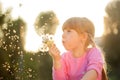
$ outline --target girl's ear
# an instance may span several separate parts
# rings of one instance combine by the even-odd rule
[[[88,36],[89,35],[85,32],[84,31],[81,35],[81,37],[83,40],[87,40]]]

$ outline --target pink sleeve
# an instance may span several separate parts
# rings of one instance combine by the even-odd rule
[[[93,49],[92,48],[88,54],[88,64],[87,71],[91,70],[95,70],[97,72],[98,76],[98,80],[101,80],[102,71],[103,65],[104,62],[101,54],[103,54],[98,50],[100,49],[94,48]]]
[[[62,67],[59,69],[54,69],[54,66],[52,69],[53,73],[52,71],[53,79],[54,80],[67,80],[66,76],[67,78],[66,74],[65,63],[63,57],[61,61]]]

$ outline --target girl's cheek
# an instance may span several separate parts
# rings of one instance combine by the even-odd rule
[[[66,34],[65,35],[65,31],[64,33],[63,31],[62,38],[64,38]]]

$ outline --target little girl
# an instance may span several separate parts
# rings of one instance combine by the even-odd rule
[[[102,72],[104,61],[101,54],[102,54],[101,52],[96,46],[93,40],[94,40],[94,35],[95,31],[93,23],[88,19],[84,17],[72,17],[65,22],[62,27],[63,31],[62,40],[63,45],[67,51],[61,57],[60,52],[58,49],[55,45],[56,44],[51,45],[49,50],[51,57],[52,55],[53,61],[53,80],[101,80],[102,78]]]

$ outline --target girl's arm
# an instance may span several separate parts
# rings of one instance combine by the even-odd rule
[[[61,57],[60,52],[54,43],[53,45],[51,45],[50,49],[49,47],[49,52],[53,60],[53,80],[66,80],[66,77],[64,68],[63,64],[64,65],[62,60]]]
[[[94,70],[89,70],[83,77],[81,80],[97,80],[97,72]]]
[[[52,44],[50,48],[49,46],[49,53],[51,56],[53,60],[53,66],[56,70],[57,69],[61,68],[61,60],[60,62],[61,59],[60,52],[56,46],[55,44]]]
[[[87,71],[83,77],[82,80],[101,80],[102,78],[102,72],[104,61],[102,57],[101,52],[100,53],[99,49],[95,48],[92,48],[89,52],[87,56],[87,70],[85,71]]]

